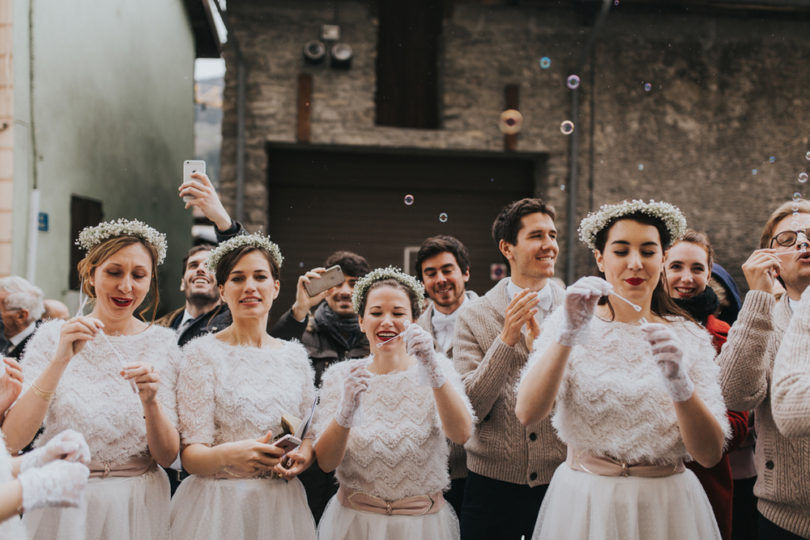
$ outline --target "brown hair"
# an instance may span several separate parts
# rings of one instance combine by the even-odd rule
[[[421,307],[422,303],[416,291],[397,280],[392,278],[388,278],[372,283],[362,297],[359,307],[359,315],[364,316],[367,300],[373,290],[383,286],[388,286],[404,291],[409,300],[412,312],[412,318],[415,320],[420,316],[422,311]]]
[[[329,256],[323,265],[328,268],[335,265],[339,265],[344,275],[354,278],[361,278],[371,271],[369,264],[365,258],[353,252],[347,251],[336,251]]]
[[[781,204],[769,217],[763,229],[759,245],[760,249],[769,248],[771,239],[777,224],[785,218],[795,213],[810,214],[810,201],[803,199],[799,201],[791,201]]]
[[[687,229],[682,238],[674,242],[673,246],[680,242],[688,242],[702,247],[707,252],[708,273],[711,274],[711,269],[713,265],[714,257],[714,252],[707,234],[703,232],[696,231],[692,229]]]
[[[420,246],[416,256],[415,266],[417,275],[421,281],[422,277],[422,265],[427,259],[439,254],[447,252],[451,253],[454,257],[462,273],[468,272],[470,266],[469,259],[469,254],[466,248],[459,240],[452,236],[446,235],[440,235],[426,238]]]
[[[623,216],[611,222],[596,234],[595,247],[603,255],[609,231],[617,222],[624,220],[636,221],[641,224],[654,226],[658,230],[662,251],[669,247],[670,236],[666,224],[660,219],[640,212]],[[668,293],[663,273],[659,278],[652,295],[651,304],[651,312],[660,317],[671,316],[678,316],[694,322],[694,318],[675,303]],[[600,299],[600,304],[607,303],[614,318],[615,313],[609,299]],[[605,278],[604,273],[600,271],[598,276]]]
[[[277,263],[269,252],[254,245],[245,245],[229,252],[222,256],[218,262],[216,268],[215,276],[218,285],[223,285],[227,280],[228,276],[241,258],[251,252],[256,251],[260,252],[268,261],[271,269],[271,275],[275,281],[279,281],[280,269]]]
[[[152,295],[149,304],[137,314],[145,321],[145,314],[151,309],[150,323],[154,322],[159,302],[158,277],[157,269],[158,251],[156,247],[140,238],[135,236],[126,235],[111,238],[101,242],[90,249],[84,258],[78,263],[77,268],[82,284],[82,290],[90,298],[96,298],[95,289],[90,283],[90,277],[94,274],[95,270],[114,254],[124,248],[134,244],[139,243],[145,247],[151,258],[151,278],[148,296]]]
[[[194,255],[202,251],[209,251],[213,250],[215,246],[205,243],[191,247],[188,251],[182,262],[182,268],[181,275],[185,273],[187,269],[188,260]]]
[[[541,198],[525,198],[512,202],[503,207],[493,223],[491,231],[492,237],[497,246],[503,240],[513,245],[517,243],[517,236],[522,227],[521,221],[524,216],[536,213],[543,213],[549,216],[552,220],[556,219],[556,213],[553,206],[546,204]]]

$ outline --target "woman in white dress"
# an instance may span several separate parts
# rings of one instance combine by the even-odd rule
[[[445,503],[442,492],[449,487],[447,439],[462,445],[472,433],[473,413],[460,378],[449,359],[434,351],[432,337],[415,323],[423,307],[424,288],[415,279],[392,268],[374,270],[357,282],[354,291],[354,307],[372,350],[371,357],[338,363],[325,371],[315,427],[318,438],[315,446],[318,463],[324,471],[335,470],[341,487],[328,505],[319,525],[319,540],[366,539],[410,540],[415,538],[448,539],[459,538],[458,521],[450,505]]]
[[[7,540],[23,540],[27,538],[20,516],[21,511],[29,511],[47,506],[78,506],[89,474],[86,464],[89,460],[89,450],[82,436],[74,431],[67,431],[54,438],[45,447],[13,459],[7,450],[3,434],[0,430],[0,538]],[[0,418],[17,398],[22,388],[23,374],[17,362],[11,358],[3,358],[0,370]]]
[[[604,206],[581,221],[580,239],[594,250],[597,265],[605,278],[591,277],[582,278],[566,290],[565,303],[548,318],[535,344],[519,387],[515,414],[526,425],[553,413],[552,421],[561,440],[568,445],[568,459],[556,470],[542,505],[533,539],[656,539],[691,540],[721,538],[708,499],[694,474],[683,466],[683,461],[693,459],[707,468],[719,462],[729,427],[717,376],[720,369],[713,363],[715,352],[708,334],[670,301],[662,280],[665,249],[684,232],[686,223],[679,209],[666,203],[633,201]]]
[[[315,536],[315,526],[302,484],[296,477],[313,462],[311,435],[296,449],[283,456],[284,450],[272,443],[273,436],[281,434],[281,415],[292,415],[304,421],[315,400],[314,373],[302,344],[274,339],[266,331],[269,310],[279,291],[279,275],[282,258],[277,246],[260,233],[235,237],[223,243],[209,255],[208,266],[215,274],[221,295],[231,312],[233,324],[220,332],[195,339],[184,346],[184,361],[178,381],[177,394],[182,442],[182,463],[191,476],[182,482],[172,501],[171,536],[174,540],[283,538],[312,540]]]
[[[26,513],[23,519],[31,539],[128,539],[137,540],[166,538],[168,531],[169,484],[165,472],[155,465],[170,466],[179,450],[174,393],[176,367],[180,354],[173,331],[145,322],[134,314],[149,294],[157,304],[157,267],[165,257],[165,237],[144,223],[120,219],[83,230],[77,242],[88,253],[78,266],[84,293],[95,300],[90,315],[43,323],[32,338],[21,362],[25,376],[22,396],[10,410],[3,426],[9,447],[15,452],[30,442],[44,423],[44,431],[34,444],[39,447],[69,427],[84,435],[91,452],[91,476],[79,509],[46,508]]]

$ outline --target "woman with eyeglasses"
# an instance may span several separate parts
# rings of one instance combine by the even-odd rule
[[[754,410],[757,439],[755,458],[757,477],[754,492],[757,497],[759,538],[778,539],[810,538],[810,436],[797,428],[793,421],[806,417],[806,401],[790,398],[790,393],[784,393],[783,383],[790,385],[802,379],[798,374],[807,372],[806,356],[808,331],[800,299],[810,284],[810,201],[785,202],[771,214],[763,229],[758,250],[754,251],[742,267],[749,289],[738,317],[718,358],[721,368],[720,381],[727,407],[737,410]],[[772,292],[776,279],[781,281],[786,292],[780,301],[776,301]]]

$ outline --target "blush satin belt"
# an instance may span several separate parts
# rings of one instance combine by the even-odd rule
[[[674,463],[660,465],[644,463],[638,463],[632,464],[616,460],[605,456],[601,456],[591,452],[568,447],[566,463],[573,470],[603,476],[617,477],[622,476],[629,476],[649,478],[659,478],[681,473],[686,469],[681,459]]]
[[[357,510],[387,515],[424,515],[438,513],[444,505],[445,500],[441,492],[424,495],[413,496],[389,501],[362,491],[340,486],[337,493],[338,501],[345,507]]]

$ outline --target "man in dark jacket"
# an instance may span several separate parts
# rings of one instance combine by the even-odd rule
[[[283,314],[271,331],[272,336],[284,339],[299,339],[306,348],[316,374],[316,385],[320,386],[321,376],[328,366],[345,359],[365,357],[369,355],[369,345],[366,337],[360,329],[357,316],[353,309],[352,300],[353,289],[358,279],[370,271],[369,265],[364,257],[348,251],[338,251],[328,257],[323,268],[317,268],[300,277],[297,285],[295,302],[290,310]],[[314,463],[310,468],[299,476],[306,490],[309,505],[317,523],[320,519],[327,503],[337,490],[333,473],[325,473]],[[320,274],[333,265],[339,265],[344,275],[344,283],[311,297],[307,294],[304,284],[318,279]],[[309,313],[315,307],[314,315]]]

